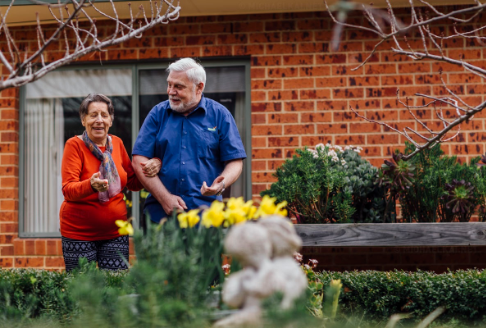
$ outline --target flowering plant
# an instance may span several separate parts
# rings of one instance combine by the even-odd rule
[[[288,201],[287,208],[299,223],[333,223],[362,222],[384,222],[385,205],[383,198],[383,189],[377,184],[378,170],[359,155],[363,148],[349,145],[344,147],[328,144],[319,144],[312,148],[307,148],[295,151],[298,153],[292,159],[288,159],[274,174],[279,180],[268,189],[260,194],[277,197],[278,201]]]
[[[229,198],[226,202],[214,201],[209,208],[203,210],[200,220],[198,214],[201,209],[192,210],[178,214],[177,217],[180,228],[191,228],[195,226],[201,221],[201,225],[207,228],[213,227],[217,228],[221,227],[228,227],[233,225],[242,223],[249,220],[255,220],[269,215],[276,214],[286,216],[288,211],[284,208],[288,205],[286,201],[276,204],[277,197],[271,197],[267,195],[263,197],[259,207],[254,206],[252,200],[245,202],[243,197],[235,198]]]

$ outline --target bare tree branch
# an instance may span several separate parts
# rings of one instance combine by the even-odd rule
[[[431,60],[459,66],[468,72],[486,80],[486,69],[467,61],[463,57],[456,59],[446,55],[444,48],[444,41],[455,38],[459,38],[476,41],[480,46],[486,38],[480,34],[486,30],[486,22],[479,21],[486,5],[477,0],[474,5],[444,13],[424,0],[418,0],[426,9],[414,6],[414,0],[409,0],[410,23],[406,26],[396,17],[390,1],[386,0],[388,6],[387,11],[372,10],[367,6],[362,7],[363,13],[370,26],[363,26],[346,23],[347,12],[342,11],[360,8],[357,4],[351,5],[347,0],[342,0],[332,7],[326,6],[331,18],[335,24],[333,38],[333,49],[337,49],[344,27],[351,28],[373,33],[379,37],[369,54],[354,70],[366,65],[372,57],[387,40],[394,44],[389,48],[394,54],[408,57],[415,61]],[[415,146],[416,150],[402,159],[407,160],[423,150],[431,147],[438,143],[450,141],[459,135],[461,124],[468,121],[486,107],[486,101],[475,105],[469,103],[448,85],[439,70],[442,90],[446,97],[416,93],[415,96],[423,99],[423,105],[417,106],[410,106],[408,97],[405,102],[401,98],[397,88],[397,102],[406,109],[416,123],[423,129],[424,133],[407,126],[400,130],[387,123],[372,119],[360,114],[352,108],[351,109],[357,116],[369,122],[383,126],[403,136]],[[414,110],[430,110],[434,111],[435,116],[440,124],[439,129],[435,128],[415,115]],[[452,27],[448,36],[444,32],[434,33],[434,24],[439,23],[449,23]],[[424,50],[418,51],[412,48],[411,39],[420,43]],[[382,17],[385,15],[389,16],[384,21],[386,26],[380,25],[375,17]],[[454,109],[452,117],[443,115],[445,108]],[[333,10],[339,12],[334,15]],[[344,7],[341,3],[347,3]]]
[[[0,52],[0,61],[9,72],[9,76],[0,81],[0,91],[8,88],[21,86],[41,78],[46,74],[83,56],[124,42],[132,38],[140,38],[144,32],[159,24],[167,24],[171,21],[178,19],[181,8],[179,4],[175,5],[174,1],[160,0],[158,5],[155,1],[156,10],[153,9],[154,3],[150,0],[151,16],[147,17],[144,7],[140,6],[138,13],[134,15],[130,6],[130,17],[127,24],[120,19],[114,1],[110,0],[113,16],[99,10],[91,0],[68,0],[73,9],[72,12],[67,5],[59,0],[57,5],[44,4],[37,0],[32,1],[48,6],[50,14],[58,26],[50,36],[46,36],[39,18],[37,16],[37,49],[26,49],[20,50],[10,32],[7,23],[7,15],[15,0],[12,0],[5,13],[0,15],[0,34],[5,36],[8,53]],[[115,22],[115,32],[102,40],[98,35],[97,21],[90,16],[85,9],[90,8],[103,17]],[[46,60],[45,52],[48,47],[58,42],[64,45],[64,54],[61,58],[50,61]],[[70,47],[69,31],[73,35],[74,46]],[[56,7],[60,9],[58,15],[51,9]],[[63,14],[65,9],[67,17]]]

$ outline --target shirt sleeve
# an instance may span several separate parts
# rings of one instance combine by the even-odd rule
[[[141,183],[138,179],[134,171],[132,164],[125,147],[120,139],[121,143],[120,144],[120,151],[122,158],[122,166],[127,174],[127,186],[128,190],[133,191],[139,191],[143,189],[143,185]]]
[[[90,178],[80,182],[80,178],[83,166],[81,152],[77,144],[73,140],[68,140],[66,143],[63,154],[61,173],[62,177],[62,190],[64,197],[67,201],[76,201],[89,196],[95,193],[91,186]]]
[[[144,156],[148,158],[153,158],[155,155],[156,138],[160,125],[159,116],[160,108],[156,105],[149,113],[144,122],[140,130],[135,143],[132,153],[132,155],[140,155]]]
[[[220,157],[222,162],[237,159],[243,159],[247,157],[242,141],[235,122],[233,117],[229,111],[225,109],[220,128]]]

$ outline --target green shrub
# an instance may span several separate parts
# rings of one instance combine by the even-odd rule
[[[406,162],[402,160],[402,155],[397,152],[393,157],[395,162],[386,161],[381,170],[380,178],[381,182],[387,189],[390,197],[399,199],[402,211],[402,215],[405,222],[468,222],[478,208],[481,221],[485,215],[486,175],[486,169],[477,165],[479,158],[472,159],[470,163],[460,164],[456,156],[445,156],[438,143],[432,148],[424,150]],[[416,149],[412,144],[406,143],[405,155],[410,153]]]
[[[413,321],[418,321],[440,306],[445,306],[446,312],[437,320],[440,322],[459,321],[465,324],[486,324],[486,271],[469,270],[465,271],[460,270],[442,274],[420,271],[411,273],[402,271],[386,272],[371,271],[337,272],[322,272],[317,275],[324,288],[330,284],[331,279],[340,279],[343,285],[343,291],[340,296],[340,312],[342,316],[356,315],[362,315],[371,322],[379,322],[388,319],[393,313],[413,313]]]
[[[387,203],[384,197],[384,189],[377,184],[378,169],[374,167],[366,160],[360,157],[358,153],[360,149],[356,147],[347,147],[343,150],[340,146],[321,145],[316,146],[316,150],[297,150],[295,155],[276,170],[274,175],[279,180],[272,185],[270,189],[262,192],[262,196],[267,195],[277,198],[278,202],[287,201],[290,214],[294,215],[299,223],[324,223],[337,222],[341,223],[354,222],[385,222],[390,220],[394,213],[394,204]],[[388,207],[388,212],[384,210]]]

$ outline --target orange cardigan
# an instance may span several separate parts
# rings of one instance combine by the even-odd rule
[[[60,210],[60,219],[61,235],[71,239],[91,241],[112,239],[119,237],[118,228],[115,224],[115,220],[127,220],[126,206],[121,192],[105,203],[101,203],[98,199],[98,193],[92,189],[90,181],[93,174],[99,171],[100,162],[89,150],[81,139],[76,136],[66,141],[62,162],[62,191],[65,198]],[[112,156],[120,177],[122,190],[127,186],[128,190],[137,191],[143,188],[136,176],[129,157],[121,139],[111,134],[113,146]],[[105,151],[105,147],[100,147],[101,151]]]

